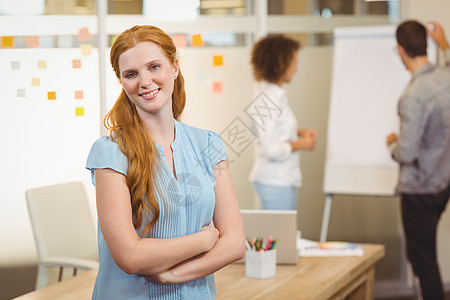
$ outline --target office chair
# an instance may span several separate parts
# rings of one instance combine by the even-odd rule
[[[36,281],[36,290],[56,282],[55,271],[59,267],[59,275],[57,281],[61,281],[63,276],[63,269],[68,268],[73,269],[73,276],[75,276],[78,269],[87,270],[98,267],[98,253],[95,228],[91,216],[85,189],[81,182],[71,182],[60,184],[35,188],[26,190],[26,200],[38,254],[38,273]]]

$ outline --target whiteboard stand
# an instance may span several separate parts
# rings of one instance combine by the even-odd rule
[[[332,194],[327,194],[325,204],[323,216],[322,223],[320,238],[320,242],[326,242],[330,215],[333,196]]]

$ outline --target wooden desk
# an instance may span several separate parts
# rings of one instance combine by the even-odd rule
[[[340,299],[363,299],[368,300],[373,298],[374,276],[375,263],[384,256],[384,245],[362,244],[364,251],[364,257],[301,257],[297,266],[278,265],[275,277],[264,279],[253,279],[245,276],[245,264],[232,264],[216,273],[217,300],[226,299],[288,299],[311,300]]]
[[[365,254],[361,257],[300,258],[297,266],[278,265],[275,277],[264,279],[257,279],[245,277],[245,264],[232,264],[219,271],[215,274],[217,290],[217,300],[228,299],[300,299],[311,300],[340,299],[347,297],[347,299],[373,299],[374,273],[374,264],[384,256],[384,245],[362,244]],[[75,277],[34,292],[21,296],[16,300],[74,300],[91,299],[93,287],[98,270],[91,270]]]

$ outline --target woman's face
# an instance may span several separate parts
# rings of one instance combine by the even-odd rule
[[[124,90],[133,104],[134,104],[141,118],[145,118],[146,116],[155,115],[163,113],[172,113],[172,95],[174,87],[174,81],[178,75],[179,68],[177,64],[171,65],[171,64],[159,46],[151,42],[141,42],[120,55],[118,63],[120,72],[120,80]]]
[[[281,79],[281,83],[290,83],[294,74],[297,72],[298,54],[297,50],[294,54],[292,59],[287,69],[283,75]]]

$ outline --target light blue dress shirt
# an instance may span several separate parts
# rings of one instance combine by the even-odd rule
[[[164,157],[164,148],[160,145],[155,143],[161,155],[157,176],[158,185],[164,194],[164,201],[157,192],[157,197],[160,210],[160,217],[157,223],[145,236],[159,239],[179,237],[199,232],[204,225],[210,224],[212,220],[215,202],[214,187],[216,183],[212,168],[219,162],[227,159],[224,145],[220,137],[214,132],[192,127],[175,120],[175,139],[172,145],[176,179]],[[168,285],[154,283],[137,274],[127,274],[117,266],[112,257],[99,227],[98,233],[99,269],[93,293],[93,299],[191,299],[215,299],[216,292],[213,274],[206,277],[184,283]],[[94,185],[94,169],[110,168],[127,176],[128,163],[126,156],[121,152],[117,144],[107,137],[102,137],[94,143],[89,154],[86,167],[91,171],[92,181]],[[142,238],[141,231],[150,220],[149,215],[143,215],[143,225],[136,231]]]

